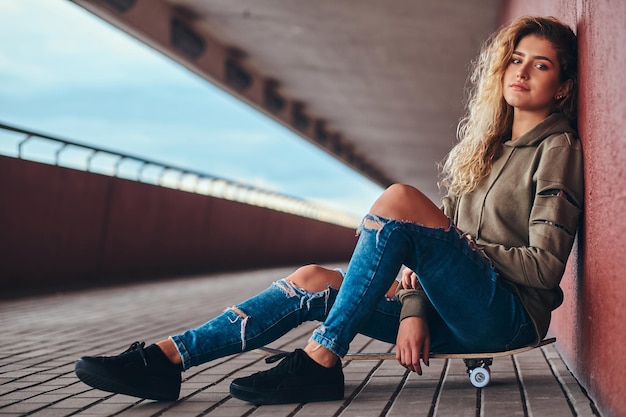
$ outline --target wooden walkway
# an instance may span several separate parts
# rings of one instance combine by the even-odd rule
[[[344,401],[257,407],[229,397],[229,385],[232,379],[269,367],[260,355],[251,352],[222,359],[189,370],[183,374],[184,381],[180,400],[173,403],[145,401],[122,395],[113,395],[94,390],[78,381],[73,372],[75,360],[85,354],[116,354],[124,350],[135,340],[145,340],[148,344],[201,323],[265,287],[275,279],[285,276],[292,269],[274,269],[137,285],[11,300],[0,301],[0,327],[3,337],[0,343],[0,416],[144,416],[183,417],[200,416],[241,417],[410,416],[598,416],[597,411],[559,357],[557,344],[511,357],[493,360],[491,385],[481,390],[471,387],[462,360],[433,360],[422,376],[407,372],[394,361],[345,361],[346,392]],[[314,327],[313,323],[301,326],[273,344],[275,348],[290,349],[303,346]],[[358,336],[351,346],[353,351],[388,351],[394,346]]]

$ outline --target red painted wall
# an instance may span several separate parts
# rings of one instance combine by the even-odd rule
[[[0,156],[0,295],[5,296],[21,292],[37,292],[74,286],[82,286],[203,272],[338,261],[344,262],[349,258],[356,242],[355,230],[267,209],[122,179]]]
[[[502,23],[524,14],[556,16],[573,27],[579,36],[580,97],[579,124],[585,159],[585,209],[584,224],[571,258],[562,285],[566,294],[565,304],[556,311],[551,331],[558,337],[558,347],[572,371],[594,399],[604,416],[626,416],[626,309],[623,305],[626,298],[626,222],[621,211],[626,205],[626,77],[624,73],[626,69],[626,0],[510,0],[504,2],[501,15]]]

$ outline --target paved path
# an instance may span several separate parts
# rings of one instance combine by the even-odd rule
[[[201,323],[230,306],[266,287],[270,282],[289,273],[292,269],[275,269],[76,292],[0,302],[0,327],[3,337],[0,343],[0,416],[147,416],[180,417],[203,416],[299,417],[352,416],[598,416],[592,404],[565,366],[553,345],[512,357],[496,359],[492,367],[492,383],[484,389],[472,388],[461,360],[433,360],[422,376],[407,372],[394,361],[354,361],[345,363],[346,391],[344,401],[257,407],[231,398],[228,389],[230,380],[268,367],[261,356],[251,352],[215,361],[185,372],[180,401],[172,403],[145,401],[122,395],[112,395],[91,389],[77,380],[73,372],[74,361],[83,354],[116,354],[124,350],[135,340],[145,340],[148,344]],[[312,323],[301,326],[274,343],[272,347],[290,349],[303,346],[314,326]],[[353,351],[388,351],[394,346],[358,336],[351,346]]]

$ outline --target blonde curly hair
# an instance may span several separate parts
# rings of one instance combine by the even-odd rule
[[[504,101],[502,83],[504,73],[511,60],[514,49],[523,37],[533,35],[549,41],[555,49],[560,68],[562,83],[571,79],[571,88],[565,98],[555,102],[554,112],[559,112],[565,115],[575,127],[576,121],[577,99],[577,49],[576,36],[570,28],[553,17],[534,17],[526,16],[517,19],[491,36],[485,43],[475,63],[475,67],[469,78],[469,90],[466,115],[460,120],[457,130],[458,144],[452,148],[442,167],[440,185],[448,189],[451,194],[460,195],[472,192],[481,180],[490,173],[493,159],[501,152],[503,142],[510,139],[513,119],[513,108]]]

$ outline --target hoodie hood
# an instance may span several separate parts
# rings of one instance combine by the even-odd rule
[[[553,113],[528,132],[514,140],[505,141],[504,146],[512,147],[516,148],[530,146],[535,146],[546,138],[554,134],[571,133],[576,135],[576,130],[571,125],[568,119],[562,113]]]

